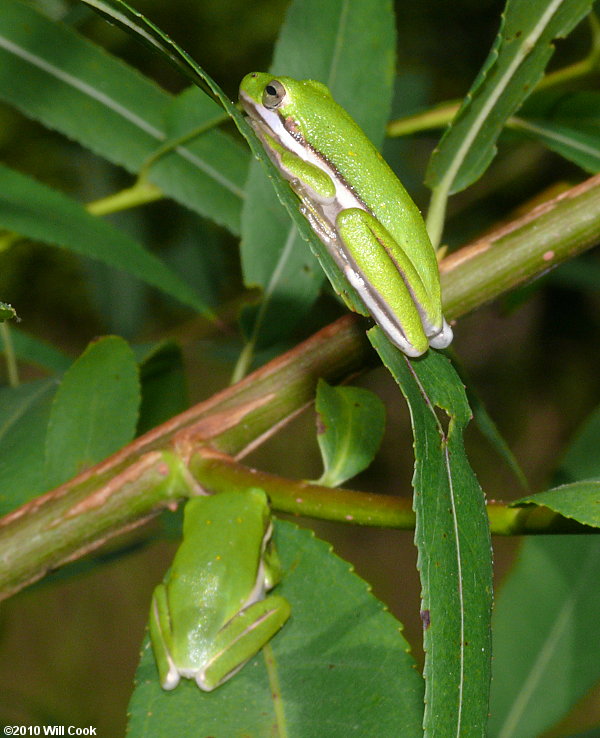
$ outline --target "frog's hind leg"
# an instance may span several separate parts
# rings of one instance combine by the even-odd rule
[[[284,598],[277,595],[271,595],[265,599],[250,605],[232,618],[219,632],[215,638],[215,654],[204,670],[195,677],[198,685],[203,691],[211,691],[231,677],[274,636],[290,616],[290,605]]]

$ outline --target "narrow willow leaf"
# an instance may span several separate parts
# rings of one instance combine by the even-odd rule
[[[317,483],[328,486],[335,487],[355,476],[369,466],[378,450],[385,428],[385,407],[377,395],[366,389],[346,386],[332,387],[320,378],[317,387],[315,408],[318,416],[317,423],[317,437],[324,465],[324,473]]]
[[[589,293],[591,295],[600,291],[600,263],[598,263],[593,259],[575,259],[561,264],[561,269],[553,270],[548,276],[548,280],[553,284],[564,286],[571,290],[576,290]]]
[[[475,421],[480,431],[487,439],[512,472],[522,487],[527,490],[529,485],[526,477],[522,469],[508,444],[502,435],[495,422],[488,412],[480,397],[470,388],[467,391],[469,402],[472,409]]]
[[[533,495],[525,497],[511,503],[511,507],[524,506],[530,504],[543,505],[564,516],[575,520],[583,524],[600,528],[600,480],[583,480],[578,482],[564,485]]]
[[[324,273],[313,253],[273,191],[273,179],[267,175],[260,165],[252,163],[246,185],[247,198],[242,209],[242,228],[241,257],[244,282],[248,288],[260,287],[262,294],[260,309],[249,309],[244,320],[244,333],[260,347],[274,345],[291,332],[315,301],[324,282]],[[293,206],[299,210],[295,196]],[[292,197],[287,181],[285,186]]]
[[[278,172],[264,150],[256,135],[241,113],[211,77],[179,46],[148,19],[121,0],[81,0],[155,50],[178,67],[184,74],[196,84],[208,87],[230,116],[248,143],[253,154],[266,169],[278,197],[287,210],[304,240],[308,241],[310,246],[337,292],[352,310],[366,314],[366,310],[355,292],[346,281],[320,241],[313,232],[306,220],[299,211],[297,198],[291,192],[288,184]]]
[[[101,219],[90,214],[80,205],[66,196],[0,164],[0,188],[3,194],[0,200],[0,226],[35,240],[64,247],[122,270],[163,291],[207,316],[212,314],[192,289],[167,266],[126,234]]]
[[[521,548],[517,564],[504,584],[498,596],[493,620],[494,652],[490,728],[490,735],[496,738],[537,738],[567,715],[573,707],[600,678],[600,643],[595,626],[600,620],[600,588],[598,584],[598,572],[600,568],[600,540],[595,536],[540,536],[527,539]]]
[[[332,553],[329,545],[315,538],[312,533],[285,522],[276,521],[276,543],[283,567],[283,580],[275,590],[290,602],[293,616],[269,644],[269,655],[261,652],[230,680],[210,694],[202,693],[193,681],[184,679],[172,693],[161,690],[151,650],[146,640],[136,676],[136,686],[129,707],[128,735],[132,738],[152,738],[175,734],[181,738],[195,738],[199,735],[214,736],[357,736],[421,736],[423,686],[398,622],[369,591],[366,583],[352,572],[350,566]]]
[[[493,624],[495,651],[493,669],[490,733],[499,738],[538,736],[563,718],[600,678],[600,640],[592,625],[600,621],[600,589],[598,585],[598,571],[600,567],[600,541],[594,536],[531,538],[522,545],[517,565],[503,585],[496,605]],[[600,409],[596,409],[571,443],[557,477],[570,480],[591,476],[600,477],[600,456],[597,452],[600,435]]]
[[[494,156],[496,141],[507,119],[515,112],[538,83],[553,52],[552,40],[566,36],[591,9],[593,0],[507,0],[501,28],[487,59],[452,123],[431,158],[426,180],[430,187],[451,194],[466,188],[481,176]]]
[[[460,359],[452,349],[448,349],[447,355],[451,356],[453,364],[466,388],[467,398],[475,422],[480,432],[490,443],[496,452],[504,461],[525,491],[529,489],[528,481],[515,456],[488,411],[484,403],[467,375],[466,368],[460,364]]]
[[[586,171],[593,174],[600,171],[600,92],[581,92],[569,93],[552,91],[539,93],[531,98],[530,104],[526,104],[517,117],[513,116],[510,121],[510,128],[538,141],[557,153],[578,165]]]
[[[511,121],[511,129],[517,131],[537,140],[548,148],[576,164],[589,173],[594,174],[600,171],[600,135],[593,133],[589,134],[570,127],[543,120],[534,120],[517,117],[513,117]]]
[[[165,115],[166,128],[169,138],[165,145],[172,146],[172,141],[185,137],[196,138],[204,128],[210,128],[216,124],[228,120],[228,116],[219,104],[196,86],[190,86],[174,98]]]
[[[56,129],[112,162],[136,174],[145,162],[166,140],[165,114],[174,98],[135,70],[61,23],[51,20],[29,5],[17,0],[3,0],[0,16],[0,97],[49,128]],[[189,145],[179,147],[172,153],[156,162],[149,173],[149,179],[167,195],[238,234],[243,182],[247,172],[248,156],[244,149],[223,133],[211,130]]]
[[[576,481],[580,479],[600,478],[600,455],[598,451],[600,444],[600,406],[598,406],[588,417],[578,432],[570,445],[557,473],[558,481],[565,482]]]
[[[130,441],[134,436],[139,411],[140,393],[138,368],[132,350],[124,340],[114,335],[100,339],[90,345],[65,374],[54,398],[46,438],[46,480],[48,488],[58,485],[90,466],[101,461]]]
[[[370,0],[359,3],[333,2],[324,4],[319,0],[296,0],[290,4],[276,45],[271,68],[274,74],[283,74],[300,79],[317,79],[327,84],[338,103],[345,107],[377,145],[381,143],[393,93],[395,33],[392,3]],[[322,274],[294,225],[281,211],[273,196],[272,190],[257,165],[252,165],[246,189],[248,195],[242,211],[242,263],[245,282],[249,286],[260,286],[263,291],[263,307],[256,317],[255,334],[267,332],[272,343],[288,334],[313,303],[322,284]],[[366,314],[365,309],[338,273],[319,241],[315,249],[311,239],[311,246],[338,294],[355,310]],[[305,53],[306,39],[319,37],[319,44],[312,45],[310,54]],[[293,207],[298,213],[299,204],[294,196]],[[290,192],[286,181],[283,186]]]
[[[424,726],[426,735],[486,736],[490,679],[491,643],[490,625],[492,594],[492,568],[490,539],[484,496],[466,457],[463,442],[463,432],[471,417],[463,386],[449,361],[441,354],[431,350],[422,358],[411,361],[388,342],[378,327],[369,331],[369,338],[399,385],[409,404],[415,444],[414,505],[416,516],[415,541],[419,551],[418,562],[422,587],[422,614],[424,634],[426,694]]]
[[[57,380],[53,378],[26,383],[14,388],[8,387],[0,388],[0,516],[26,502],[47,489],[44,474],[44,443],[52,399],[58,386]]]
[[[207,87],[232,118],[242,133],[248,140],[252,140],[251,147],[255,153],[260,150],[257,141],[250,135],[251,129],[244,124],[243,116],[215,81],[179,45],[150,20],[141,13],[122,0],[80,0],[85,4],[91,7],[102,16],[125,30],[142,43],[148,46],[174,65],[195,84],[203,88]]]

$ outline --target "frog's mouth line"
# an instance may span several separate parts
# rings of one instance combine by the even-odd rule
[[[287,126],[275,110],[268,110],[242,91],[240,95],[240,101],[250,123],[256,129],[263,130],[283,147],[301,158],[306,158],[308,150],[315,158],[320,157],[313,149],[298,130],[294,122],[290,118]]]
[[[357,208],[370,212],[369,209],[338,170],[334,164],[310,144],[299,131],[296,123],[290,118],[283,121],[277,112],[268,110],[254,100],[245,93],[240,92],[240,101],[250,123],[268,151],[269,147],[264,135],[274,139],[282,148],[317,167],[330,177],[335,184],[336,193],[335,198],[338,204],[338,210]]]

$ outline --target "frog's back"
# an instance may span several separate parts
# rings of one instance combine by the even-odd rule
[[[305,80],[303,94],[310,99],[310,116],[303,116],[301,109],[293,112],[299,120],[301,129],[313,146],[335,170],[338,175],[390,233],[396,242],[409,256],[432,291],[439,290],[435,252],[431,245],[421,213],[399,180],[373,144],[347,111],[335,102],[326,87],[317,83],[313,89],[307,85],[316,84]]]

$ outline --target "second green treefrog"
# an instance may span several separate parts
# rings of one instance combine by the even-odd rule
[[[290,616],[290,605],[281,595],[264,596],[280,579],[279,561],[271,540],[272,524],[267,497],[263,490],[252,488],[193,498],[185,504],[183,541],[164,580],[154,591],[150,615],[150,635],[162,687],[167,690],[175,688],[182,677],[193,679],[202,690],[211,691],[231,677],[272,638]]]
[[[326,85],[310,80],[301,81],[264,73],[250,73],[240,84],[240,100],[267,152],[301,201],[301,210],[339,267],[391,342],[411,358],[423,354],[429,347],[444,348],[452,341],[452,330],[443,317],[438,264],[420,212],[400,182],[362,130],[343,108],[336,103]]]

